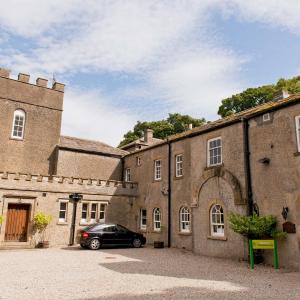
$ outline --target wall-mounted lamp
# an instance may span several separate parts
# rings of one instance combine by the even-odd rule
[[[266,165],[270,163],[270,158],[265,157],[259,160],[259,162],[263,164],[267,164]]]
[[[289,208],[287,207],[283,207],[282,212],[282,214],[281,212],[283,219],[284,217],[285,222],[287,220],[288,212],[289,212]]]

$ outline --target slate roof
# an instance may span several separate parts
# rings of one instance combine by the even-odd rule
[[[123,149],[127,149],[135,145],[139,145],[150,146],[152,145],[163,141],[162,139],[152,138],[152,142],[149,144],[150,143],[145,143],[144,141],[144,137],[140,138],[134,141],[120,147],[118,148]]]
[[[58,146],[58,147],[62,149],[73,150],[81,152],[86,152],[91,153],[108,155],[113,156],[123,156],[129,152],[122,150],[118,148],[115,148],[102,142],[72,137],[66,136],[60,136],[60,142]]]

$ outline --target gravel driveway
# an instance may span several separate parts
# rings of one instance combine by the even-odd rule
[[[136,249],[108,249],[96,251],[83,250],[77,248],[53,248],[41,250],[20,250],[0,251],[0,299],[121,299],[279,299],[300,299],[300,273],[283,270],[276,271],[270,267],[257,266],[254,271],[250,271],[246,263],[198,256],[184,251],[173,249],[154,249],[150,248]]]

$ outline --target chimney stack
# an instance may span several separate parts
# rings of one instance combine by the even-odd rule
[[[9,78],[10,72],[10,70],[2,68],[0,68],[0,77]]]
[[[279,91],[274,93],[273,96],[273,100],[276,101],[282,100],[289,97],[290,96],[287,90],[281,90]]]
[[[30,75],[21,73],[19,73],[18,76],[18,81],[25,82],[23,83],[28,83],[30,78]]]
[[[153,130],[151,129],[146,129],[144,132],[144,142],[148,144],[152,143],[153,139]]]

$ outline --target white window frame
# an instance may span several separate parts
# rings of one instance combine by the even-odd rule
[[[179,154],[175,156],[175,176],[178,178],[183,176],[183,154]]]
[[[98,209],[99,204],[97,203],[92,202],[91,204],[90,202],[89,217],[89,222],[92,223],[96,223],[97,219],[97,215]],[[92,213],[96,214],[95,215],[95,218],[92,218]],[[96,208],[94,211],[93,208],[93,204]]]
[[[68,217],[68,201],[59,201],[59,207],[58,222],[61,223],[67,223]],[[63,211],[65,215],[65,217],[64,218],[60,218],[60,213]],[[66,206],[65,210],[63,209],[61,209],[61,204],[63,204],[63,202]]]
[[[300,152],[300,116],[296,116],[295,118],[296,132],[297,148],[298,152]]]
[[[24,110],[20,109],[18,109],[14,111],[13,121],[11,134],[11,138],[15,139],[19,139],[20,140],[24,139],[24,134],[26,118],[26,114]],[[23,122],[22,126],[21,126],[16,122],[20,122],[15,119],[18,117],[23,118]],[[21,136],[17,135],[14,134],[15,130],[15,126],[18,132],[20,128],[21,128]]]
[[[265,113],[264,115],[263,113],[262,119],[263,117],[263,122],[267,122],[271,120],[271,118],[270,113]]]
[[[81,216],[80,223],[87,224],[88,222],[88,215],[89,207],[89,203],[85,202],[82,202],[81,207]],[[86,216],[86,218],[83,218],[83,212],[85,212]],[[84,210],[84,206],[86,206],[86,210]]]
[[[207,166],[217,166],[222,164],[223,162],[223,151],[222,138],[220,137],[216,137],[218,138],[209,139],[207,142]],[[220,161],[219,161],[215,163],[211,163],[210,159],[211,157],[211,150],[212,151],[219,148],[221,149],[220,153],[221,151],[220,155],[216,155],[212,156],[212,157],[216,157],[220,156]],[[220,147],[218,147],[210,148],[210,143],[215,141],[219,140],[220,140]]]
[[[106,218],[106,214],[107,206],[109,204],[105,203],[101,202],[103,203],[99,203],[99,223],[105,223]],[[104,217],[105,218],[100,218],[102,213],[103,213]],[[105,207],[104,208],[104,209],[101,208]]]
[[[131,180],[131,169],[130,168],[126,168],[125,171],[125,180],[126,182],[130,182]]]
[[[191,218],[190,209],[187,207],[182,207],[180,210],[180,232],[185,233],[190,233],[191,231]]]
[[[142,230],[146,230],[147,226],[147,210],[145,208],[141,208],[143,209],[140,209],[140,229]],[[145,212],[145,215],[142,213]]]
[[[138,156],[136,158],[136,166],[141,166],[141,158],[142,157]]]
[[[220,237],[224,237],[225,235],[225,219],[224,210],[221,204],[215,204],[211,207],[210,212],[210,226],[211,236]],[[214,211],[215,207],[217,211],[215,213]],[[215,215],[215,219],[214,217]]]
[[[161,231],[161,221],[162,217],[161,216],[161,212],[160,208],[154,208],[153,213],[153,227],[154,231],[159,232]]]
[[[160,159],[154,161],[154,180],[157,181],[161,180],[162,178],[162,160]]]

